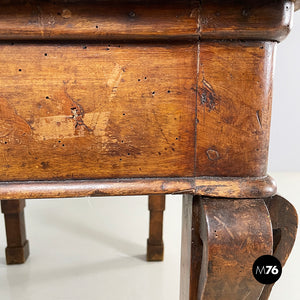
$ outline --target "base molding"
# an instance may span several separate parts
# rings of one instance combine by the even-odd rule
[[[7,182],[0,183],[0,199],[4,200],[19,199],[52,198],[75,197],[100,196],[144,195],[153,194],[191,194],[212,197],[245,198],[266,198],[275,195],[277,189],[275,181],[269,176],[263,177],[192,177],[170,178],[139,178],[117,179],[79,180],[41,181]]]

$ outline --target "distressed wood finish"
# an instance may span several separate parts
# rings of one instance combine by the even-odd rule
[[[83,179],[149,177],[225,176],[238,177],[261,177],[266,175],[271,104],[272,70],[274,43],[246,42],[203,42],[197,46],[193,44],[185,45],[85,45],[22,45],[1,45],[0,66],[0,112],[1,133],[0,140],[0,181],[24,180]],[[195,130],[195,107],[197,107],[197,130]],[[201,67],[197,73],[197,60]],[[35,82],[33,90],[31,82]]]
[[[253,200],[241,199],[234,200],[230,199],[201,198],[196,196],[186,195],[184,201],[183,212],[182,271],[181,300],[209,300],[222,299],[227,300],[258,299],[264,286],[257,282],[252,274],[252,266],[255,260],[262,255],[271,254],[273,245],[271,220],[266,205],[262,199]]]
[[[267,300],[272,286],[265,287],[254,280],[251,270],[253,262],[261,255],[274,253],[284,264],[294,243],[298,218],[292,206],[279,196],[271,198],[276,192],[276,183],[266,174],[267,166],[271,108],[274,52],[277,41],[281,41],[290,31],[294,9],[299,8],[300,1],[272,0],[223,1],[215,0],[148,1],[144,0],[122,1],[46,1],[0,0],[0,197],[5,218],[8,246],[6,252],[8,264],[24,262],[29,254],[29,248],[25,233],[24,212],[25,200],[17,199],[149,194],[150,217],[147,260],[163,260],[162,224],[166,193],[185,194],[183,213],[181,300],[248,299]]]
[[[200,34],[202,39],[230,39],[265,40],[271,40],[282,41],[290,31],[292,25],[292,21],[294,9],[294,2],[282,0],[276,1],[269,0],[257,1],[236,1],[232,0],[228,1],[217,0],[217,1],[201,0],[200,23]]]
[[[1,8],[0,17],[0,39],[9,40],[75,40],[115,40],[119,39],[126,40],[135,40],[172,39],[180,40],[195,39],[240,39],[273,40],[281,41],[290,31],[294,7],[299,8],[299,2],[287,1],[283,0],[279,1],[266,0],[262,1],[224,1],[220,0],[216,1],[205,0],[201,1],[184,1],[137,1],[118,1],[115,6],[107,1],[75,1],[57,1],[53,2],[29,1],[24,6],[24,1],[0,1]]]
[[[149,201],[148,199],[150,215],[149,228],[149,238],[147,241],[147,261],[162,261],[164,257],[163,229],[163,215],[165,208],[165,195],[149,195]]]
[[[25,262],[29,255],[29,243],[26,237],[24,214],[25,200],[12,200],[8,201],[3,199],[1,202],[1,208],[5,218],[5,222],[7,242],[6,255],[6,260],[7,264],[21,264]]]
[[[64,40],[96,40],[119,39],[124,40],[183,39],[192,38],[197,39],[199,35],[199,1],[159,1],[118,1],[113,4],[108,1],[77,1],[77,3],[72,3],[72,1],[55,1],[55,3],[50,1],[26,1],[26,5],[22,3],[7,4],[8,1],[0,1],[1,8],[0,15],[0,39],[8,40],[55,40],[59,39]]]
[[[265,200],[267,206],[269,211],[272,223],[274,244],[273,242],[273,255],[281,262],[282,266],[284,266],[289,256],[294,244],[296,238],[298,223],[298,218],[297,213],[294,207],[285,199],[279,195],[275,195],[274,197],[266,199]],[[268,299],[274,284],[269,285],[265,285],[264,289],[259,299],[260,300],[266,300]]]
[[[1,44],[0,51],[0,181],[29,180],[117,178],[146,177],[172,177],[193,176],[194,159],[194,134],[195,96],[197,49],[196,45],[170,45],[166,44],[156,45],[111,45],[93,45],[89,44],[79,45]]]
[[[269,140],[269,134],[271,110],[273,63],[275,43],[247,42],[218,42],[200,42],[199,56],[200,66],[198,81],[197,114],[197,151],[196,158],[197,162],[196,175],[201,176],[205,175],[218,176],[262,176],[266,174]]]
[[[258,178],[236,178],[226,177],[222,178],[214,177],[188,178],[141,178],[133,179],[81,180],[53,181],[49,182],[45,181],[0,183],[0,195],[1,199],[28,198],[26,199],[43,198],[79,197],[94,196],[123,195],[167,194],[177,194],[188,193],[206,196],[240,198],[247,198],[268,197],[276,194],[276,186],[275,181],[269,176]]]

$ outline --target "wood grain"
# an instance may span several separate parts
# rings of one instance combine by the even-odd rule
[[[148,206],[150,214],[149,227],[149,237],[147,241],[147,261],[163,261],[164,257],[163,229],[163,216],[165,208],[165,195],[149,195],[148,202]]]
[[[290,203],[284,198],[278,195],[273,196],[275,197],[265,199],[266,204],[271,218],[273,231],[273,255],[280,261],[282,266],[284,266],[293,248],[297,233],[298,221],[298,216],[296,211],[292,204]],[[274,284],[268,284],[270,285],[265,285],[264,289],[259,299],[260,300],[267,300],[269,297]]]
[[[226,300],[257,299],[263,289],[263,285],[257,282],[252,274],[252,266],[255,260],[262,255],[271,254],[273,242],[272,237],[272,229],[269,214],[263,199],[250,200],[244,199],[225,199],[201,198],[197,196],[187,195],[184,204],[190,207],[183,207],[183,244],[181,277],[188,277],[181,287],[181,300],[207,300],[222,299]]]
[[[201,42],[199,50],[200,60],[197,97],[197,135],[196,176],[203,176],[207,175],[214,176],[262,176],[266,175],[269,140],[269,134],[271,111],[273,66],[275,43],[269,42],[218,42]]]
[[[13,264],[21,264],[25,262],[29,255],[29,243],[26,237],[26,232],[24,214],[25,200],[21,199],[22,200],[11,200],[9,201],[5,200],[1,200],[1,210],[4,215],[6,232],[7,243],[6,252],[6,261],[8,265]]]
[[[0,39],[5,40],[125,40],[138,40],[171,39],[175,40],[222,39],[241,39],[272,40],[281,41],[289,32],[292,25],[292,19],[294,7],[298,8],[298,2],[282,0],[278,1],[268,0],[226,1],[218,0],[212,1],[208,0],[198,1],[191,0],[171,1],[71,1],[13,1],[5,0],[0,2],[1,7],[0,14]]]
[[[202,39],[235,39],[260,40],[271,40],[282,41],[289,33],[291,29],[294,11],[294,2],[282,0],[277,1],[269,0],[258,1],[254,0],[240,1],[231,0],[227,1],[218,0],[214,1],[204,0],[201,3],[200,34]]]
[[[246,198],[269,197],[276,193],[276,185],[274,181],[270,176],[259,178],[220,178],[214,177],[192,178],[152,178],[89,180],[42,181],[27,182],[6,182],[0,183],[0,198],[8,200],[22,198],[26,199],[41,198],[81,197],[92,196],[127,195],[169,194],[174,193],[178,194],[187,193],[217,197]]]
[[[266,175],[271,107],[273,60],[274,43],[246,42],[201,42],[198,46],[194,44],[181,45],[149,44],[107,45],[86,44],[82,45],[8,44],[1,46],[0,65],[0,122],[1,126],[0,137],[0,181],[17,180],[97,179],[104,178],[218,176],[245,177],[262,177]],[[197,105],[197,117],[195,123],[195,110]],[[200,68],[197,73],[197,62]]]
[[[118,39],[125,40],[158,39],[163,39],[167,38],[178,39],[197,38],[199,35],[198,21],[199,15],[199,1],[176,1],[172,2],[164,1],[117,1],[113,2],[105,1],[23,1],[1,1],[0,20],[0,39],[15,40],[75,40],[114,40]]]
[[[73,45],[69,44],[1,44],[0,51],[0,181],[25,180],[80,179],[136,177],[193,176],[194,170],[195,95],[196,77],[197,46],[193,44],[183,45],[174,45],[162,44],[158,45],[80,44]]]

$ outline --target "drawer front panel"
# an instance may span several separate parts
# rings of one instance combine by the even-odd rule
[[[38,180],[135,177],[175,176],[194,176],[194,166],[195,124],[197,45],[119,45],[73,44],[69,45],[55,44],[8,44],[0,45],[0,180]]]

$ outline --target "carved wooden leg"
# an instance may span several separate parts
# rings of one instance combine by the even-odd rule
[[[162,261],[164,254],[164,247],[162,235],[163,235],[163,213],[165,209],[165,195],[149,195],[149,209],[150,213],[149,230],[149,237],[147,241],[147,261]]]
[[[25,262],[29,255],[29,244],[26,236],[24,214],[25,200],[2,200],[1,203],[2,213],[4,213],[6,230],[7,241],[6,256],[6,260],[7,264],[20,264]]]
[[[277,195],[273,197],[265,200],[265,201],[269,211],[272,223],[274,240],[273,249],[274,253],[273,254],[281,263],[283,267],[285,264],[291,251],[295,241],[297,230],[297,226],[298,222],[297,213],[295,209],[287,200]],[[273,286],[274,285],[266,285],[263,291],[259,300],[266,300],[268,299]]]
[[[219,299],[226,300],[258,299],[264,286],[256,281],[252,274],[252,267],[255,260],[259,257],[266,254],[272,254],[273,241],[272,236],[272,228],[269,213],[264,201],[257,199],[237,199],[203,198],[198,196],[184,195],[183,218],[181,278],[181,300],[215,300]]]

